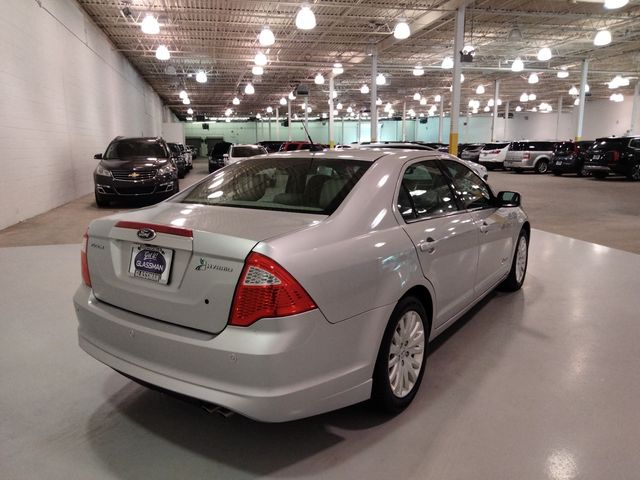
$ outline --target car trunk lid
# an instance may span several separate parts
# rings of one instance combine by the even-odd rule
[[[150,209],[98,220],[92,223],[89,234],[88,259],[93,291],[97,299],[132,312],[159,320],[212,333],[218,333],[226,326],[236,286],[247,255],[261,241],[308,227],[327,217],[316,215],[262,211],[256,216],[256,210],[179,204],[169,202]]]

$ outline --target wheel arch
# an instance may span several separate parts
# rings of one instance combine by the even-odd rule
[[[434,304],[431,293],[428,288],[423,285],[415,285],[407,290],[403,295],[398,301],[398,302],[407,297],[411,296],[415,298],[420,301],[424,308],[428,316],[429,328],[430,333],[433,325],[434,311]]]

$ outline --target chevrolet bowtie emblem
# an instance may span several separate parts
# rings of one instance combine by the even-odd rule
[[[129,177],[134,178],[136,178],[141,175],[140,174],[136,172],[134,172],[130,174],[129,173]]]

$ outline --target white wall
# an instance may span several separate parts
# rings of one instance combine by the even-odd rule
[[[0,87],[2,94],[0,110],[0,142],[3,146],[0,181],[0,229],[72,200],[93,190],[92,172],[96,164],[93,155],[104,150],[109,141],[116,135],[161,135],[162,103],[158,96],[73,0],[40,0],[42,7],[34,0],[3,0],[0,21]]]

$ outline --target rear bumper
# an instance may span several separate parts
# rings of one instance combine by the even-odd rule
[[[373,370],[379,344],[393,306],[382,307],[336,324],[330,324],[318,310],[279,319],[262,319],[249,328],[228,327],[217,336],[150,319],[98,301],[87,286],[82,285],[73,298],[79,324],[78,330],[80,347],[99,361],[130,376],[161,388],[218,405],[259,421],[282,422],[310,416],[360,402],[370,397]]]
[[[608,166],[604,165],[594,165],[586,164],[584,167],[586,171],[590,172],[601,173],[612,173],[612,169]]]

